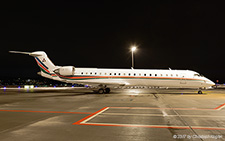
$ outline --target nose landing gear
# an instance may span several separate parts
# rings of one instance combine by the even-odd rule
[[[199,89],[198,94],[203,94],[202,90],[200,90]]]
[[[198,89],[198,94],[203,94],[202,89],[207,89],[204,87],[202,87]]]

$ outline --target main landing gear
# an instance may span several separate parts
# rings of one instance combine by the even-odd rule
[[[106,87],[104,88],[102,88],[98,89],[98,93],[101,94],[105,94],[103,93],[107,94],[110,93],[110,88]]]

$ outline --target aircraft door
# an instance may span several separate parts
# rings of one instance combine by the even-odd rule
[[[186,84],[186,75],[185,74],[181,74],[181,77],[180,84]]]

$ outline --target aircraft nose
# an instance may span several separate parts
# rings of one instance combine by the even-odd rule
[[[214,86],[216,84],[212,81],[210,80],[209,79],[206,83],[210,85],[210,86]]]

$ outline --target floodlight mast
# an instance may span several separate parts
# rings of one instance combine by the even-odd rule
[[[132,65],[131,69],[134,69],[134,53],[136,49],[136,46],[132,46],[131,50],[132,54]]]

